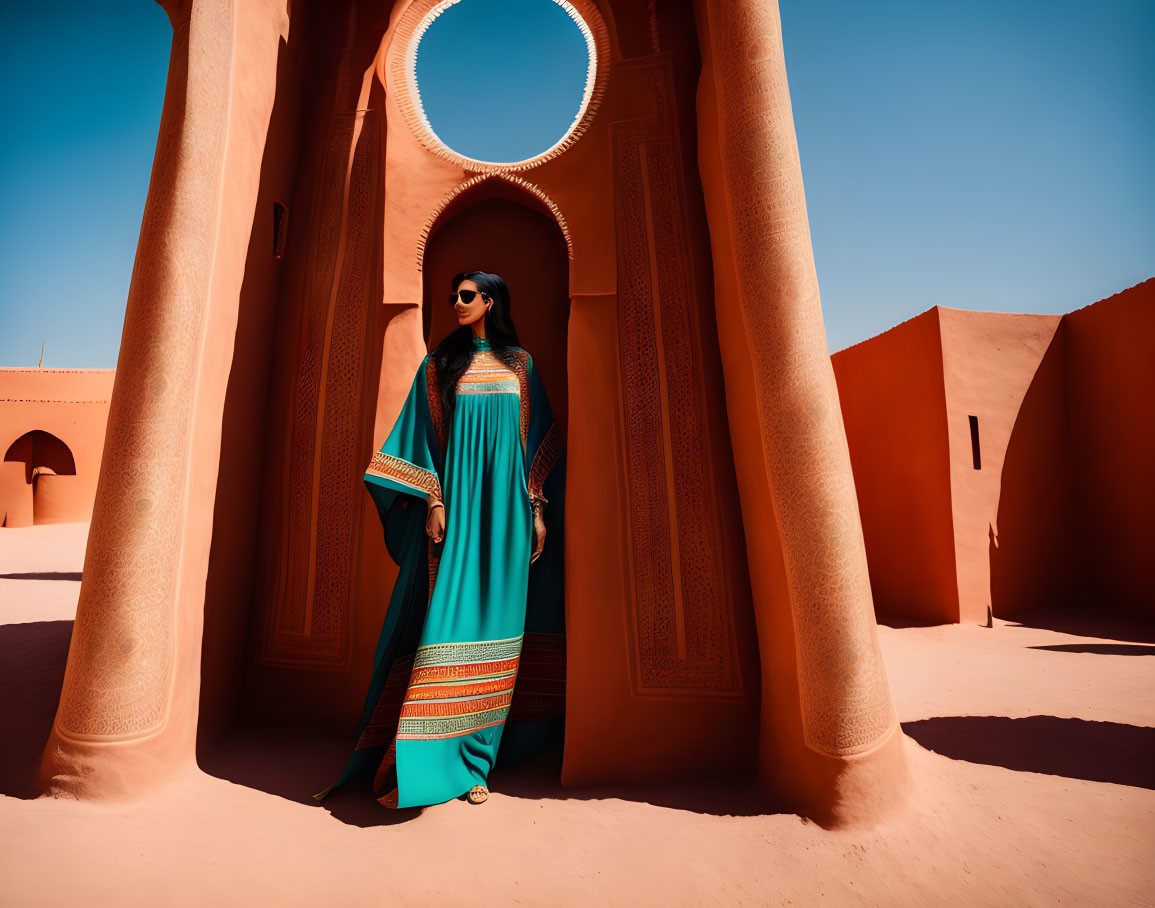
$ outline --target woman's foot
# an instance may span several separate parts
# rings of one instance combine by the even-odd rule
[[[474,785],[466,795],[466,799],[472,804],[481,804],[488,798],[488,790],[486,786],[482,785]]]

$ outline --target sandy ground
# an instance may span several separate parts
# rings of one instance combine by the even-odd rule
[[[561,789],[551,760],[491,777],[491,799],[479,808],[459,801],[422,809],[388,811],[355,791],[339,791],[319,807],[308,796],[347,753],[347,740],[291,741],[274,731],[248,730],[231,741],[229,751],[153,799],[128,807],[29,797],[22,781],[50,727],[79,589],[86,524],[0,530],[0,724],[6,743],[0,758],[0,905],[227,905],[542,904],[636,904],[1155,905],[1155,638],[1135,627],[1043,629],[998,622],[995,627],[879,628],[916,782],[910,806],[902,815],[871,830],[830,832],[791,814],[761,814],[743,789],[713,786],[617,790]]]

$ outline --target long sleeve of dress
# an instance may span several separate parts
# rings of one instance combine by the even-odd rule
[[[527,367],[530,396],[530,419],[527,444],[527,461],[528,467],[527,486],[531,500],[545,504],[548,500],[544,493],[545,484],[564,447],[564,439],[560,425],[556,422],[540,375],[531,356],[529,357]]]
[[[364,475],[364,481],[375,503],[386,531],[386,540],[392,557],[397,560],[396,546],[390,543],[390,513],[400,496],[407,496],[412,501],[399,503],[407,507],[410,503],[431,504],[442,501],[442,478],[439,471],[440,450],[429,402],[429,358],[428,354],[418,367],[403,407],[386,440],[378,452],[374,454]]]

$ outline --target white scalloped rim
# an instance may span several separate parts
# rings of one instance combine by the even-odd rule
[[[424,112],[416,77],[416,60],[421,39],[436,18],[448,8],[463,0],[440,0],[417,24],[405,52],[405,77],[413,111],[429,138],[450,155],[472,169],[498,169],[524,167],[551,158],[568,144],[585,116],[593,98],[598,59],[595,37],[589,25],[568,0],[549,0],[562,8],[580,29],[586,42],[588,63],[582,100],[573,121],[558,141],[544,151],[524,159],[512,162],[491,162],[469,157],[453,149],[437,135]]]

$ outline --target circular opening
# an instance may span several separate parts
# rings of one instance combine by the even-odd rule
[[[414,73],[413,103],[424,126],[437,141],[456,154],[482,164],[515,164],[549,153],[566,139],[583,117],[592,95],[596,61],[594,38],[588,26],[570,3],[560,0],[444,0],[429,11],[415,30],[409,52],[415,59],[410,69]]]

